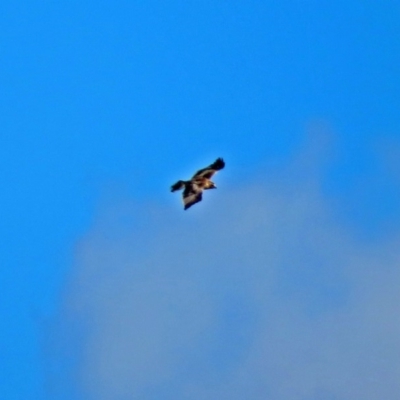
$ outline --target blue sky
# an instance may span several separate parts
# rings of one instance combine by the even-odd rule
[[[272,384],[278,367],[258,361],[253,346],[267,347],[260,337],[271,331],[271,342],[290,334],[285,330],[268,330],[288,308],[296,315],[296,301],[305,307],[284,326],[312,331],[317,340],[330,323],[308,322],[309,314],[342,320],[337,337],[330,338],[344,354],[351,346],[351,328],[371,324],[374,317],[360,306],[364,297],[392,312],[383,323],[390,328],[397,311],[384,293],[391,293],[390,282],[399,282],[395,270],[400,217],[399,185],[400,29],[400,5],[396,2],[354,1],[212,1],[19,2],[3,1],[0,7],[1,82],[0,115],[2,129],[0,155],[2,173],[1,242],[1,396],[8,399],[101,398],[154,398],[219,398],[221,392],[254,393],[253,398],[295,398]],[[194,331],[182,330],[183,349],[176,350],[174,339],[165,342],[155,335],[153,345],[163,354],[160,370],[117,362],[125,349],[114,352],[98,345],[122,334],[112,330],[103,338],[94,333],[115,310],[121,321],[132,321],[127,329],[138,342],[154,329],[155,319],[143,321],[136,301],[144,305],[143,311],[167,315],[157,326],[178,337],[168,321],[194,324]],[[225,158],[228,166],[217,178],[219,187],[189,214],[182,211],[179,197],[169,194],[169,185],[220,156]],[[186,232],[188,249],[196,249],[196,240],[205,241],[214,259],[228,259],[233,272],[224,265],[213,276],[210,257],[194,262],[185,254],[177,265],[163,245],[167,241],[179,254],[180,232]],[[253,296],[260,289],[242,267],[249,262],[255,277],[262,266],[276,278],[263,295]],[[303,395],[313,399],[346,398],[323,380]],[[282,374],[301,382],[301,355],[287,345],[291,367],[282,365]],[[161,299],[152,301],[153,287],[158,287],[173,308],[187,300],[191,309],[169,314]],[[313,251],[299,250],[300,237],[318,238],[320,230],[334,245],[322,241]],[[124,293],[123,281],[138,289],[128,298],[129,316],[119,311],[118,294]],[[79,285],[110,295],[110,303],[82,298]],[[274,246],[261,244],[283,226],[288,229]],[[97,374],[96,360],[113,355],[109,368]],[[140,353],[140,345],[125,350],[135,356],[157,360],[155,353]],[[115,364],[125,366],[119,373],[127,381],[109,380]],[[377,398],[399,398],[398,385],[388,393],[377,391]],[[382,292],[367,295],[374,279],[382,283]],[[137,386],[126,385],[130,371],[138,371]],[[275,305],[269,315],[258,311],[272,299]],[[308,347],[308,341],[297,335],[288,342]],[[212,239],[207,238],[207,215],[212,215]],[[182,276],[183,282],[175,294],[172,282]],[[374,267],[385,265],[383,276],[375,276]],[[74,357],[57,350],[67,343]],[[361,375],[353,377],[360,387],[367,386]],[[325,352],[323,343],[314,349],[318,357]],[[234,260],[229,258],[234,246],[241,249]],[[356,355],[342,365],[359,364]],[[236,376],[249,376],[249,388]],[[173,264],[170,275],[159,266]],[[368,280],[359,266],[368,264]],[[199,342],[191,335],[210,334]],[[336,371],[339,383],[342,364],[338,361]],[[318,368],[309,367],[309,375],[315,377]],[[144,322],[138,331],[131,327],[138,321]],[[180,319],[186,312],[199,318]],[[183,359],[169,358],[181,350]],[[71,311],[71,304],[80,304],[77,312]],[[239,229],[240,240],[230,236]],[[347,257],[339,256],[344,245]],[[364,398],[357,391],[352,398]],[[192,275],[183,272],[192,266]]]

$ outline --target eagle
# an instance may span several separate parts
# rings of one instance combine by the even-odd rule
[[[202,200],[202,196],[203,190],[216,189],[216,185],[210,179],[216,172],[224,168],[225,164],[224,160],[222,158],[218,158],[216,161],[207,167],[199,170],[194,175],[190,180],[186,181],[180,180],[171,186],[171,192],[183,189],[183,196],[184,210],[186,210],[195,204]]]

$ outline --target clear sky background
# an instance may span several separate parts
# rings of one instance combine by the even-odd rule
[[[0,397],[8,400],[87,399],[150,399],[397,400],[400,396],[400,161],[400,5],[398,1],[112,1],[3,1],[0,6],[1,235],[0,304]],[[203,202],[184,213],[179,195],[169,193],[169,186],[222,156],[227,167],[214,178],[219,189],[205,194]]]

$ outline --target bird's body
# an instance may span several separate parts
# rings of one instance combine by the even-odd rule
[[[186,181],[180,180],[171,186],[171,192],[183,189],[183,201],[185,210],[198,202],[202,200],[202,196],[203,190],[214,189],[217,187],[210,179],[216,172],[224,168],[225,164],[222,158],[218,158],[214,163],[207,167],[200,170],[195,173],[191,180]]]

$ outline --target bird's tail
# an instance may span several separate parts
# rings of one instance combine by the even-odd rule
[[[175,184],[171,186],[171,192],[173,192],[184,188],[185,186],[185,182],[181,180],[179,180],[179,181],[175,183]]]

